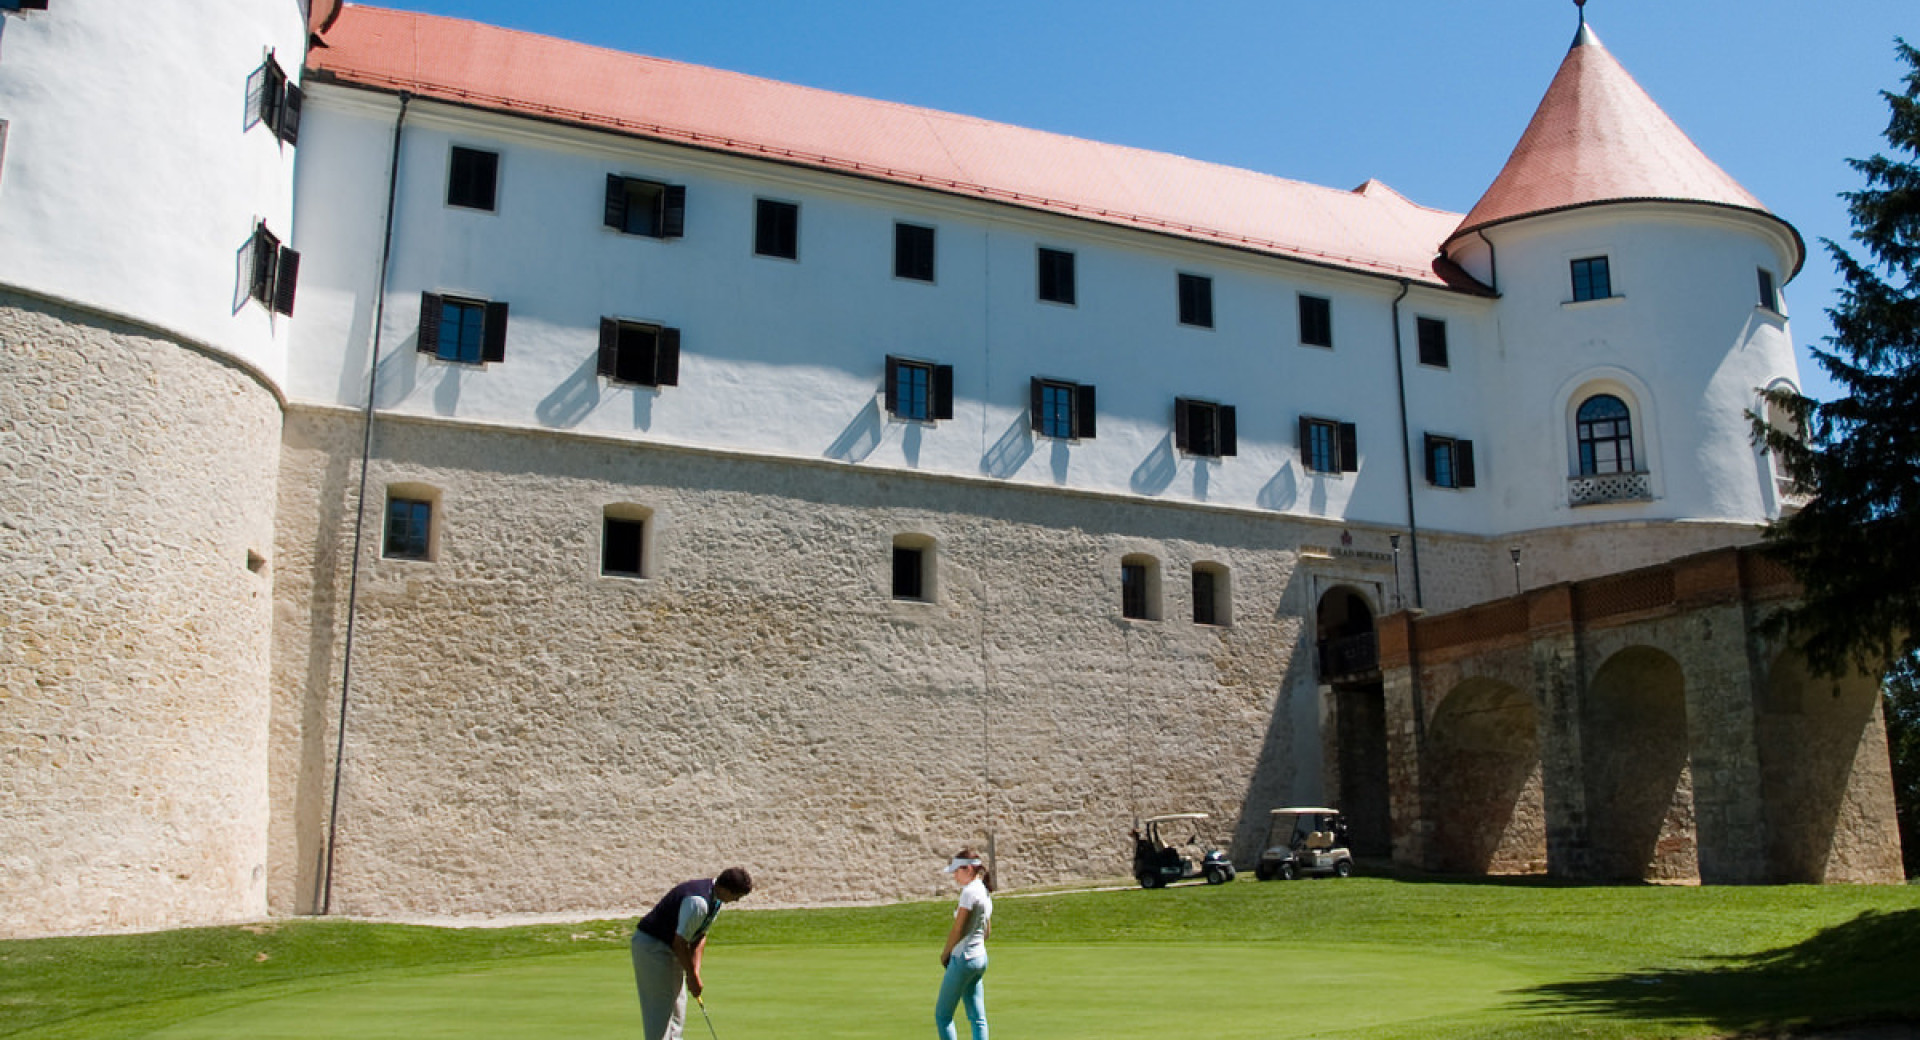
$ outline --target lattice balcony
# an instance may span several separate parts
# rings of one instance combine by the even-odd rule
[[[1644,472],[1584,476],[1569,478],[1568,488],[1570,506],[1578,506],[1636,501],[1648,501],[1652,499],[1650,475]]]

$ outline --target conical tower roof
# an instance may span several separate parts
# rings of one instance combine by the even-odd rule
[[[1495,181],[1448,239],[1447,246],[1480,229],[1534,215],[1602,204],[1653,200],[1712,205],[1751,211],[1779,221],[1761,202],[1706,156],[1602,45],[1595,33],[1583,21],[1568,53],[1528,127]],[[1795,231],[1795,271],[1804,258],[1804,247]]]

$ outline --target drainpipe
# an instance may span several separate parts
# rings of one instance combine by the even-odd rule
[[[1411,461],[1410,434],[1404,373],[1404,358],[1400,314],[1400,304],[1410,291],[1410,281],[1401,279],[1399,293],[1392,302],[1393,340],[1396,364],[1395,368],[1400,424],[1410,563],[1412,573],[1414,608],[1423,608],[1422,589],[1418,550],[1418,532]]]
[[[404,121],[412,95],[402,90],[394,129],[382,250],[377,275],[370,362],[363,419],[363,437],[355,531],[352,546],[337,735],[318,915],[325,916],[330,912],[341,783],[344,761],[355,630],[358,582],[361,566],[368,479],[374,428],[376,379],[380,360],[381,338],[396,207],[397,185]]]
[[[1484,232],[1484,228],[1474,232],[1486,245],[1489,253],[1490,287],[1497,296],[1499,292],[1498,270],[1497,263],[1497,251],[1494,245]]]

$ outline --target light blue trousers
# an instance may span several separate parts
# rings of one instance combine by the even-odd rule
[[[937,1035],[943,1040],[956,1040],[954,1014],[957,1005],[964,1005],[973,1040],[988,1040],[988,1027],[985,1008],[983,978],[989,960],[984,951],[971,958],[964,958],[957,953],[950,957],[936,1003],[935,1020]]]

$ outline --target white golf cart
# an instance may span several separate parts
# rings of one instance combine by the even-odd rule
[[[1353,858],[1346,842],[1346,821],[1338,810],[1322,807],[1288,807],[1271,810],[1266,846],[1256,867],[1256,877],[1261,881],[1275,879],[1291,880],[1302,875],[1350,876],[1353,870]]]
[[[1160,888],[1174,882],[1204,876],[1208,884],[1222,884],[1235,878],[1235,869],[1223,851],[1202,843],[1202,837],[1209,834],[1207,813],[1190,812],[1159,815],[1143,820],[1144,834],[1138,830],[1133,831],[1134,849],[1133,873],[1143,888]]]

